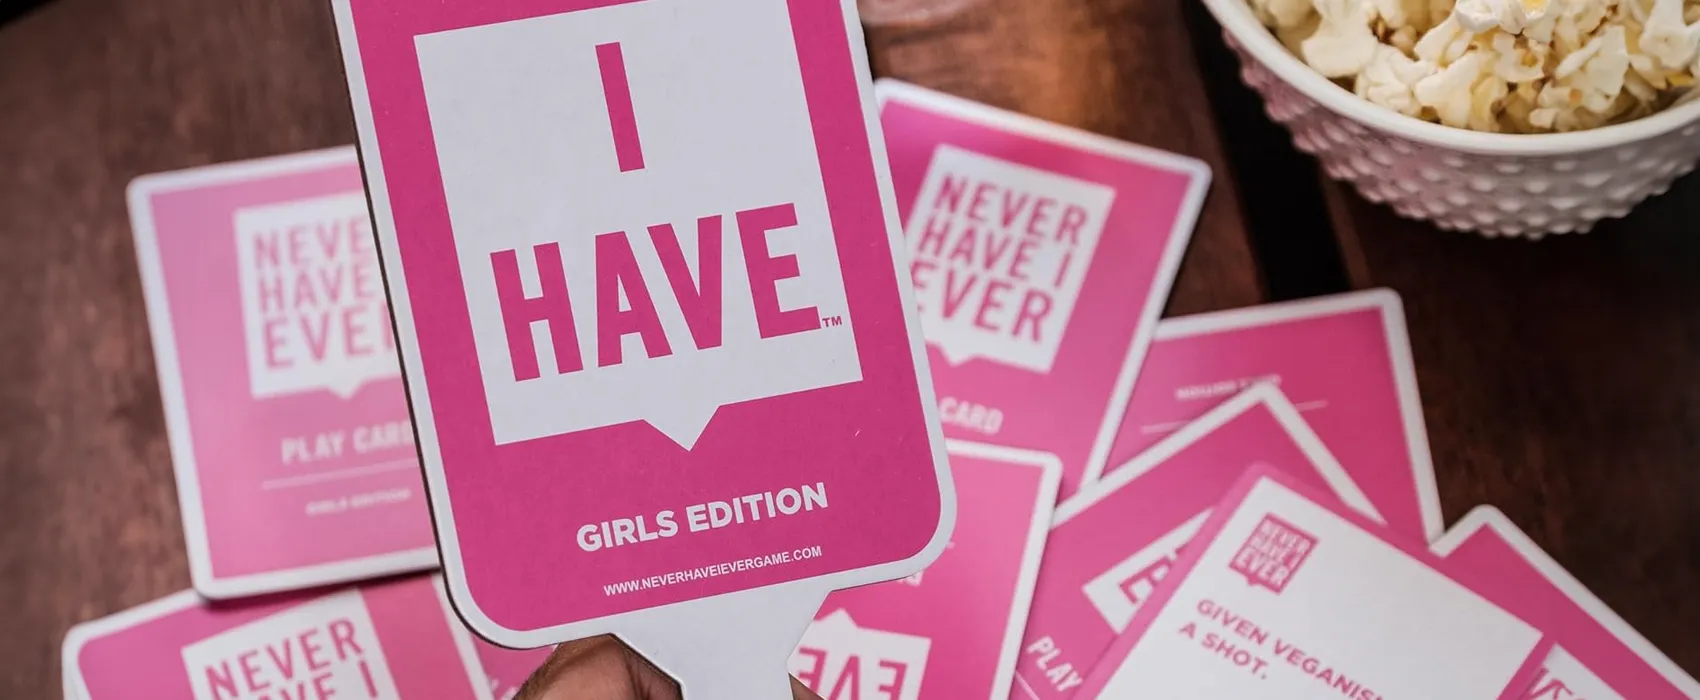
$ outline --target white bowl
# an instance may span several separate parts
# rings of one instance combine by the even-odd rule
[[[1372,104],[1317,73],[1292,54],[1259,22],[1245,0],[1203,0],[1224,30],[1227,43],[1239,55],[1242,79],[1263,97],[1268,114],[1291,131],[1296,148],[1316,156],[1330,177],[1350,182],[1371,202],[1385,203],[1402,216],[1431,221],[1442,229],[1475,231],[1490,236],[1527,236],[1588,231],[1599,219],[1622,217],[1647,197],[1665,192],[1676,178],[1693,171],[1700,160],[1700,100],[1693,100],[1643,119],[1587,131],[1533,135],[1482,133],[1425,122]]]

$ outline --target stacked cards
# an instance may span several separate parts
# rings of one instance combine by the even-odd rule
[[[1157,321],[1210,177],[1202,163],[1047,124],[900,83],[880,83],[881,113],[941,415],[952,448],[960,516],[951,547],[934,567],[908,580],[842,592],[828,600],[792,660],[791,671],[827,700],[991,698],[995,700],[1420,698],[1541,700],[1700,697],[1700,686],[1625,625],[1495,511],[1483,508],[1444,532],[1400,300],[1381,290]],[[1037,473],[1047,464],[1060,469],[1059,501],[1039,537],[1021,529],[1048,509],[1033,503]],[[1021,463],[1036,474],[1012,482]]]
[[[66,699],[175,698],[202,700],[313,698],[496,700],[509,699],[549,652],[505,650],[475,639],[448,604],[440,577],[424,574],[376,580],[436,568],[437,558],[358,161],[351,147],[139,177],[128,194],[195,589],[73,628],[65,642],[63,665]]]
[[[899,83],[877,85],[885,144],[957,499],[956,528],[936,564],[905,579],[832,593],[798,643],[787,670],[827,700],[1038,700],[1158,698],[1676,699],[1700,697],[1700,686],[1583,588],[1496,510],[1481,508],[1444,532],[1401,305],[1393,292],[1373,291],[1158,321],[1211,179],[1204,163],[1022,117]],[[129,194],[195,589],[73,629],[64,646],[65,697],[82,699],[421,698],[510,699],[549,650],[509,651],[475,639],[447,602],[437,560],[356,153],[347,148],[143,177]]]

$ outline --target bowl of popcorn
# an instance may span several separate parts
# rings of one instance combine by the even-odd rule
[[[1700,0],[1204,0],[1240,59],[1244,81],[1263,96],[1269,116],[1288,127],[1298,148],[1316,156],[1329,176],[1351,182],[1370,201],[1386,204],[1403,216],[1431,221],[1443,229],[1475,231],[1486,235],[1532,237],[1589,230],[1600,219],[1625,216],[1638,202],[1666,190],[1700,160]]]

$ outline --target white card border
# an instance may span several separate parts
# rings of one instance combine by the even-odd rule
[[[1063,502],[1057,508],[1053,529],[1061,526],[1131,483],[1185,449],[1214,433],[1217,429],[1259,406],[1266,407],[1314,467],[1332,492],[1348,508],[1378,522],[1385,522],[1372,503],[1304,421],[1295,407],[1275,385],[1268,383],[1258,383],[1219,405],[1100,479],[1086,484],[1081,491]]]
[[[679,624],[688,624],[700,614],[705,621],[713,616],[703,601],[720,601],[730,606],[740,593],[769,589],[774,597],[801,600],[825,594],[821,589],[838,589],[902,578],[924,569],[942,553],[955,527],[956,501],[940,418],[911,278],[907,274],[907,256],[879,114],[856,0],[839,0],[859,91],[863,118],[897,283],[922,412],[926,421],[940,503],[940,520],[931,539],[920,551],[904,560],[690,600],[663,606],[529,630],[514,630],[498,624],[481,610],[468,587],[442,461],[442,454],[417,339],[409,294],[388,294],[403,373],[413,414],[418,447],[451,603],[465,623],[484,638],[505,647],[523,649],[631,629],[633,621],[640,630],[649,624],[641,613],[684,606],[675,611]],[[350,0],[331,1],[355,119],[358,146],[387,291],[407,288],[379,141]],[[751,620],[749,627],[774,636],[789,636],[792,625],[800,636],[805,621]]]
[[[100,618],[75,625],[69,629],[60,649],[65,700],[88,700],[89,692],[80,667],[80,654],[86,643],[195,607],[204,606],[211,602],[191,588]],[[493,700],[488,684],[479,682],[487,677],[478,658],[472,637],[449,606],[441,575],[433,574],[429,577],[444,614],[444,620],[452,635],[476,700]],[[324,591],[320,595],[304,596],[283,610],[312,602],[353,589],[364,595],[368,586],[346,586]]]
[[[1673,686],[1691,697],[1700,698],[1700,684],[1600,599],[1548,554],[1502,512],[1493,506],[1481,505],[1472,510],[1431,546],[1432,552],[1446,559],[1479,531],[1489,530],[1498,535],[1528,564],[1537,570],[1543,578],[1561,591],[1568,599],[1586,612],[1618,640],[1643,660]]]
[[[1380,311],[1415,486],[1425,539],[1433,541],[1442,535],[1445,526],[1402,301],[1399,295],[1391,289],[1379,288],[1300,300],[1165,319],[1158,324],[1154,342],[1292,323],[1369,310]],[[1101,478],[1101,474],[1088,474],[1088,482]]]
[[[1036,467],[1042,472],[1036,502],[1024,547],[1014,596],[998,658],[989,700],[1008,700],[1016,674],[1016,665],[1033,601],[1045,546],[1051,529],[1062,472],[1061,460],[1052,453],[962,440],[946,440],[949,454],[1013,465]]]
[[[232,599],[268,593],[296,590],[435,568],[438,563],[434,546],[238,576],[221,577],[214,574],[187,401],[151,201],[155,195],[286,175],[341,165],[356,165],[357,159],[352,145],[280,156],[145,175],[132,180],[126,194],[153,350],[194,589],[209,599]]]
[[[1127,355],[1117,376],[1097,434],[1083,469],[1077,493],[1102,475],[1129,404],[1141,366],[1156,338],[1160,320],[1214,178],[1208,164],[1201,160],[1171,153],[985,105],[890,78],[875,80],[875,93],[881,106],[894,99],[960,120],[1159,169],[1175,172],[1188,177],[1188,188],[1180,204],[1147,299],[1139,314]]]

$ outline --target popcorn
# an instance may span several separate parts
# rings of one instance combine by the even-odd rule
[[[1453,13],[1461,25],[1473,33],[1483,33],[1495,28],[1514,34],[1520,32],[1529,25],[1544,19],[1551,9],[1552,0],[1458,0]]]
[[[1369,27],[1370,14],[1375,10],[1362,0],[1317,0],[1316,7],[1322,22],[1313,35],[1301,43],[1303,59],[1324,76],[1332,78],[1344,78],[1356,75],[1370,62],[1381,44]]]
[[[1680,69],[1693,61],[1700,46],[1700,22],[1692,25],[1685,22],[1683,14],[1683,0],[1654,0],[1652,8],[1644,20],[1644,28],[1637,43],[1640,50],[1646,55],[1657,60],[1667,69]]]
[[[1399,49],[1384,45],[1379,47],[1374,57],[1355,80],[1354,92],[1371,102],[1408,116],[1419,116],[1424,106],[1412,92],[1416,83],[1436,73],[1439,69],[1434,64],[1409,58]]]
[[[1321,74],[1340,83],[1365,100],[1404,115],[1459,128],[1491,132],[1534,133],[1588,129],[1642,117],[1669,106],[1699,99],[1695,84],[1700,71],[1700,0],[1247,0],[1283,43]]]
[[[1500,32],[1493,35],[1491,46],[1497,57],[1491,69],[1495,77],[1507,83],[1528,83],[1538,81],[1546,77],[1544,68],[1550,49],[1544,44],[1527,42],[1507,33]]]
[[[1278,28],[1293,27],[1304,23],[1316,11],[1312,0],[1263,0],[1261,5],[1262,13],[1267,16],[1266,23]]]
[[[1463,55],[1470,47],[1473,41],[1473,35],[1465,31],[1455,17],[1448,17],[1424,35],[1416,44],[1413,50],[1416,57],[1439,64],[1451,63]]]
[[[1413,94],[1422,105],[1433,110],[1442,124],[1463,128],[1468,126],[1472,112],[1473,91],[1476,83],[1482,76],[1485,61],[1484,54],[1472,52],[1459,59],[1436,74],[1425,78],[1415,84]]]

